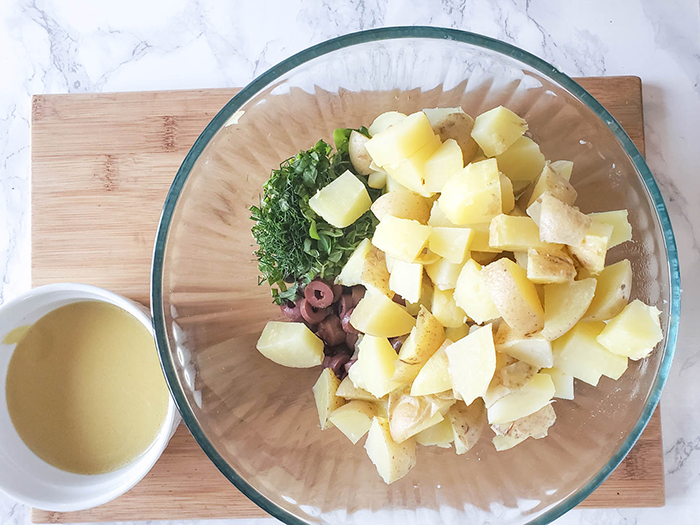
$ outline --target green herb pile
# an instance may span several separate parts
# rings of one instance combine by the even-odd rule
[[[378,221],[370,210],[347,228],[336,228],[315,213],[308,204],[310,198],[320,189],[327,185],[347,170],[354,173],[348,151],[348,141],[351,129],[339,128],[334,131],[335,153],[324,140],[319,140],[312,148],[284,161],[278,170],[273,170],[269,180],[265,183],[259,206],[251,206],[251,218],[256,222],[251,233],[260,247],[256,252],[260,273],[259,284],[267,283],[271,286],[274,303],[280,304],[296,298],[298,285],[306,283],[317,276],[330,281],[337,276],[354,249],[364,238],[371,237]],[[367,186],[367,177],[357,176],[367,188],[372,202],[378,198],[382,191]],[[360,132],[367,135],[367,130],[361,127]]]

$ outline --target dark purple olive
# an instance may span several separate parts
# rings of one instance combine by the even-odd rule
[[[302,298],[296,302],[299,306],[302,317],[309,323],[314,325],[320,323],[328,314],[327,309],[323,308],[317,308],[311,305],[306,299]]]
[[[357,305],[364,296],[366,291],[366,289],[362,286],[359,285],[357,286],[352,287],[352,291],[351,293],[352,297],[353,307]]]
[[[401,336],[389,338],[389,341],[396,352],[399,353],[404,342],[407,338],[408,336],[406,335],[402,335],[404,336]]]
[[[312,306],[318,308],[327,308],[333,303],[334,297],[334,292],[331,285],[322,280],[314,280],[309,283],[304,290],[304,294],[307,302]]]
[[[398,304],[401,306],[406,306],[406,302],[405,301],[399,294],[395,294],[392,299],[393,302]]]
[[[339,300],[343,293],[343,286],[338,284],[334,284],[332,287],[333,293],[333,303],[337,302]]]
[[[325,343],[331,346],[339,345],[345,341],[345,333],[342,326],[340,318],[336,315],[329,315],[319,323],[317,334]]]
[[[346,312],[341,319],[341,324],[342,328],[345,332],[350,333],[359,334],[359,331],[354,328],[350,322],[350,318],[355,308],[352,308]]]
[[[325,357],[323,363],[324,368],[330,368],[334,372],[336,376],[340,377],[346,373],[345,368],[345,364],[350,361],[350,356],[345,353],[339,353],[331,357]]]
[[[341,319],[342,319],[346,312],[354,307],[353,302],[352,296],[349,294],[343,294],[340,298],[337,304],[338,314]]]
[[[354,351],[355,345],[357,342],[359,335],[360,334],[348,333],[347,332],[345,341],[347,346]]]
[[[298,322],[303,319],[301,313],[299,305],[288,301],[280,305],[280,309],[283,314],[293,322]]]

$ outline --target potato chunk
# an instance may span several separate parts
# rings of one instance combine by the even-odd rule
[[[632,240],[632,229],[628,219],[628,211],[625,209],[621,210],[595,213],[588,214],[594,223],[600,223],[609,225],[613,227],[608,243],[608,249],[628,241]]]
[[[448,419],[444,419],[440,422],[432,427],[427,428],[416,434],[415,438],[417,443],[424,446],[436,446],[442,448],[450,448],[453,441],[454,443],[454,434],[452,426]]]
[[[548,368],[541,370],[541,373],[546,373],[551,377],[555,387],[555,393],[553,397],[563,399],[570,400],[574,399],[574,380],[573,376],[569,375],[558,369],[554,368]]]
[[[409,157],[402,160],[397,165],[389,165],[383,166],[389,176],[410,190],[427,197],[433,194],[426,187],[426,176],[425,167],[428,160],[438,149],[440,145],[440,141],[439,137],[435,136],[430,141]]]
[[[404,477],[414,466],[416,461],[415,448],[415,440],[409,439],[397,445],[391,437],[388,420],[382,418],[374,417],[365,445],[369,458],[376,467],[379,474],[386,484],[390,484]]]
[[[446,415],[452,427],[456,453],[460,455],[464,454],[474,447],[477,443],[486,425],[486,410],[482,399],[477,399],[468,406],[460,402],[453,405],[449,410]]]
[[[353,173],[348,170],[325,187],[318,190],[316,194],[308,200],[311,209],[329,223],[336,227],[341,228],[347,227],[361,217],[370,207],[372,202],[364,185]]]
[[[484,395],[493,377],[496,367],[496,355],[491,324],[478,328],[471,334],[447,347],[446,352],[448,359],[448,369],[453,387],[466,404],[471,404],[475,399]]]
[[[593,322],[587,323],[579,322],[575,327],[562,337],[553,342],[554,366],[565,373],[583,381],[596,387],[602,374],[615,380],[622,376],[628,365],[627,358],[610,352],[596,340],[606,325],[602,322]]]
[[[553,253],[542,249],[530,248],[527,252],[527,277],[532,282],[538,284],[566,283],[574,280],[577,273],[572,258],[562,251],[558,251]]]
[[[422,287],[423,273],[423,265],[416,263],[409,263],[399,260],[394,260],[389,280],[389,286],[391,290],[398,294],[404,299],[412,303],[417,303],[420,299]]]
[[[597,282],[594,278],[557,284],[549,284],[544,286],[544,317],[545,321],[542,333],[543,337],[550,341],[557,339],[570,330],[583,316],[589,307],[594,296]]]
[[[415,319],[402,307],[384,295],[374,294],[369,294],[363,297],[352,312],[350,322],[354,328],[363,333],[379,337],[395,337],[409,333],[415,324]]]
[[[433,314],[445,328],[456,327],[462,326],[466,320],[466,314],[456,303],[454,299],[452,290],[441,290],[434,286],[431,309]]]
[[[502,424],[514,421],[525,417],[535,413],[551,402],[555,392],[554,385],[550,376],[546,374],[539,373],[532,377],[529,382],[519,389],[508,394],[497,401],[488,409],[488,419],[490,424]]]
[[[556,174],[568,181],[570,181],[574,163],[572,161],[564,160],[559,160],[557,161],[551,162],[550,167]]]
[[[490,222],[470,225],[468,227],[472,230],[473,234],[470,249],[472,252],[472,258],[477,259],[473,254],[476,252],[479,253],[490,253],[497,254],[503,252],[503,249],[490,246],[490,226]]]
[[[497,437],[508,438],[507,442],[500,440],[498,441],[494,440],[498,451],[505,450],[512,447],[530,437],[534,439],[542,439],[548,435],[548,429],[554,424],[556,417],[554,410],[551,404],[547,404],[535,413],[512,422],[500,425],[492,425],[492,428],[497,435]]]
[[[569,250],[572,255],[579,263],[584,268],[594,275],[599,274],[604,268],[609,240],[613,230],[611,225],[597,222],[592,224],[590,228],[585,234],[583,241],[576,245],[569,246]]]
[[[502,202],[500,178],[496,161],[492,158],[482,161],[470,164],[462,170],[450,176],[443,186],[443,190],[438,200],[439,205],[449,221],[456,225],[487,222],[502,212]]]
[[[482,273],[494,304],[506,323],[515,331],[526,334],[540,331],[544,325],[544,312],[534,284],[529,281],[525,270],[509,259],[500,259],[483,268]]]
[[[284,366],[296,368],[310,368],[321,364],[324,356],[323,350],[324,346],[323,341],[312,332],[302,323],[271,321],[266,324],[256,345],[261,354],[274,362]]]
[[[456,264],[462,264],[468,255],[473,235],[473,231],[468,228],[438,227],[433,227],[428,242],[429,249],[444,258],[451,263]]]
[[[398,124],[408,116],[403,113],[395,111],[390,111],[381,114],[377,117],[375,119],[368,129],[371,137],[373,137],[389,128],[389,127]]]
[[[428,158],[424,165],[425,190],[430,193],[434,193],[441,192],[445,183],[450,176],[455,173],[462,170],[464,166],[463,161],[462,151],[456,141],[452,139],[448,139]]]
[[[378,400],[377,398],[365,390],[354,385],[351,378],[348,376],[340,382],[337,390],[336,395],[347,400],[360,400],[374,402]]]
[[[659,320],[660,312],[656,307],[647,305],[639,300],[634,300],[629,304],[616,316],[609,321],[597,338],[598,343],[602,344],[606,349],[615,354],[628,357],[633,360],[638,360],[648,356],[663,338]]]
[[[373,419],[376,415],[376,408],[370,403],[366,401],[354,400],[334,410],[329,417],[330,422],[347,437],[354,445],[369,431]]]
[[[420,369],[412,384],[410,392],[412,396],[421,396],[443,392],[452,389],[452,383],[449,375],[448,366],[448,360],[445,348],[453,343],[449,340],[445,340],[438,350],[430,357]]]
[[[470,259],[463,266],[455,286],[454,295],[454,299],[457,305],[472,319],[477,323],[482,324],[487,321],[500,317],[500,314],[493,301],[487,284],[482,273],[482,268],[478,263]]]
[[[395,123],[384,130],[373,135],[371,139],[364,145],[376,164],[381,167],[392,165],[397,165],[403,160],[408,158],[434,139],[435,135],[428,119],[423,112],[419,111]]]
[[[492,219],[489,226],[489,246],[500,250],[515,251],[526,251],[530,248],[534,248],[552,251],[558,251],[559,245],[547,243],[540,240],[540,233],[536,223],[531,217],[522,217],[500,214]]]
[[[455,264],[444,258],[440,258],[437,262],[426,266],[426,271],[428,274],[435,287],[441,290],[449,290],[454,289],[462,267],[460,264]]]
[[[526,121],[509,109],[502,106],[499,106],[478,116],[475,120],[474,127],[471,134],[474,139],[484,152],[486,156],[491,157],[502,154],[519,138],[527,131],[528,127]]]
[[[431,232],[431,228],[412,220],[402,219],[389,215],[384,218],[377,226],[372,239],[372,244],[394,258],[407,262],[413,262],[419,256],[426,245]]]
[[[407,389],[400,389],[393,392],[389,395],[388,409],[389,413],[389,425],[392,438],[396,443],[401,443],[423,430],[431,427],[439,423],[444,419],[442,414],[438,411],[436,406],[427,399],[422,397],[415,397],[408,395]]]
[[[539,146],[531,139],[522,135],[506,150],[496,157],[498,164],[499,170],[507,176],[513,181],[524,181],[529,182],[535,180],[542,171],[545,165],[545,157],[541,152]]]
[[[340,381],[330,368],[325,368],[322,372],[312,389],[319,417],[321,429],[324,430],[333,424],[328,419],[332,412],[343,405],[346,402],[336,394]]]
[[[442,141],[454,140],[460,148],[464,165],[473,160],[477,153],[479,148],[477,144],[471,136],[474,124],[472,117],[464,112],[461,107],[456,108],[447,108],[425,109],[424,111],[432,124],[433,130],[440,137]]]
[[[403,191],[393,191],[385,194],[381,196],[372,204],[371,209],[374,214],[380,221],[384,219],[389,215],[402,219],[414,220],[422,224],[426,224],[429,218],[431,205],[426,198],[413,192]]]
[[[387,339],[365,335],[359,345],[359,351],[357,361],[349,370],[349,376],[356,387],[364,389],[377,398],[381,398],[398,386],[392,379],[395,371],[396,353]]]
[[[576,246],[582,242],[592,222],[590,218],[577,210],[548,193],[544,193],[535,201],[539,206],[539,220],[532,216],[530,206],[527,211],[539,226],[540,239],[542,242],[564,244]]]
[[[573,205],[577,197],[577,192],[569,182],[552,169],[549,163],[547,163],[537,178],[518,200],[518,204],[522,209],[526,209],[542,195],[547,192],[552,196],[569,205]]]
[[[352,130],[349,137],[348,146],[350,160],[353,167],[357,173],[364,175],[368,175],[372,172],[370,165],[372,161],[371,157],[367,151],[365,145],[369,138],[362,134],[354,130]]]
[[[436,317],[426,308],[421,306],[420,311],[416,320],[416,324],[403,344],[399,353],[399,360],[409,364],[420,364],[424,363],[435,353],[445,340],[444,329]]]
[[[543,337],[541,332],[524,335],[512,330],[507,323],[501,323],[495,336],[495,345],[498,352],[504,353],[518,360],[529,364],[537,368],[544,368],[553,366],[553,359],[551,343]]]
[[[368,184],[371,188],[378,189],[383,189],[387,184],[387,173],[383,171],[372,171],[368,177]]]
[[[600,274],[596,277],[597,282],[596,291],[592,301],[583,319],[586,321],[605,321],[610,319],[619,314],[628,302],[630,295],[632,283],[632,270],[630,261],[625,259],[614,264],[604,268]]]

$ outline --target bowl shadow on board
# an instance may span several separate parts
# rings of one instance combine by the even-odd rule
[[[310,122],[324,123],[325,129],[307,130],[280,106],[273,120],[268,114],[222,128],[206,148],[187,179],[188,206],[202,210],[185,218],[181,206],[176,207],[172,224],[183,223],[171,231],[163,288],[169,291],[163,307],[172,314],[171,340],[177,341],[176,364],[185,380],[184,390],[206,437],[216,437],[215,448],[239,475],[267,496],[281,494],[283,508],[319,517],[314,503],[328,502],[328,491],[334,490],[338,513],[349,513],[386,506],[387,491],[360,442],[354,446],[336,429],[320,431],[311,389],[321,369],[292,370],[272,363],[259,354],[254,345],[267,320],[281,319],[278,308],[271,303],[268,286],[257,286],[258,272],[248,207],[257,203],[270,171],[299,150],[292,137],[297,133],[323,138],[331,144],[334,128],[367,126],[380,113],[394,109],[408,114],[426,107],[462,106],[472,116],[503,103],[530,122],[531,138],[550,137],[540,145],[547,159],[575,161],[573,184],[579,192],[578,204],[585,213],[630,207],[630,221],[642,235],[649,227],[635,210],[645,199],[640,181],[632,192],[626,185],[637,174],[610,166],[613,146],[587,139],[601,133],[606,124],[580,118],[586,106],[566,103],[553,93],[529,97],[518,89],[520,79],[496,88],[491,81],[465,92],[466,81],[449,90],[329,93],[317,87],[312,94],[295,87],[285,94],[290,106],[307,108]],[[640,411],[661,359],[658,355],[646,361],[633,363],[617,383],[603,377],[597,389],[578,382],[575,401],[555,401],[557,421],[545,440],[529,440],[510,451],[496,454],[490,441],[493,433],[487,428],[478,446],[464,456],[454,456],[454,449],[418,448],[416,468],[392,486],[390,492],[407,509],[426,507],[493,512],[506,506],[537,514],[549,506],[541,501],[543,493],[558,501],[575,492],[603,467],[622,443],[640,415],[628,409],[631,399]],[[656,304],[660,291],[653,283],[665,262],[650,260],[649,253],[659,252],[652,235],[645,235],[610,251],[608,264],[629,257],[638,282],[631,295]],[[420,491],[419,487],[460,486],[460,492]],[[363,501],[361,508],[347,507],[347,501]],[[308,468],[309,455],[316,455],[315,468]],[[548,104],[547,118],[541,117],[541,104]],[[280,132],[280,122],[290,122],[286,131]],[[511,472],[513,477],[496,475],[492,472]],[[457,461],[463,468],[446,468]],[[607,191],[600,191],[602,179]]]

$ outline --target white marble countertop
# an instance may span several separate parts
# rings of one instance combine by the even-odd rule
[[[310,45],[347,32],[389,25],[431,25],[452,27],[486,34],[518,45],[542,57],[572,76],[601,75],[637,75],[643,79],[647,158],[666,198],[679,247],[684,284],[682,323],[675,362],[661,402],[665,456],[667,505],[662,509],[576,510],[558,520],[557,524],[697,524],[700,505],[700,383],[693,374],[700,373],[700,350],[693,341],[700,337],[700,279],[694,278],[700,269],[700,188],[698,170],[700,163],[700,6],[697,0],[598,0],[587,2],[571,0],[443,0],[439,3],[414,0],[352,0],[340,3],[323,0],[280,0],[256,2],[229,2],[225,0],[121,0],[117,2],[68,0],[0,0],[0,304],[30,287],[30,99],[32,94],[226,87],[244,85],[277,62]],[[29,510],[0,494],[0,524],[28,524]],[[231,521],[237,525],[276,522],[271,520]]]

